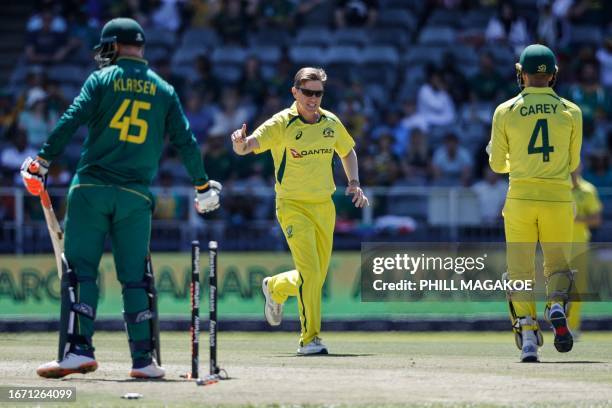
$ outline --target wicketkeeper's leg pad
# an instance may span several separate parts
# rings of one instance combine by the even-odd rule
[[[565,270],[551,273],[546,280],[547,302],[545,313],[545,317],[548,321],[550,309],[553,303],[557,303],[561,304],[567,317],[569,314],[570,295],[573,290],[576,270]]]
[[[528,330],[533,331],[536,337],[538,347],[542,347],[544,343],[543,336],[536,319],[530,316],[525,317],[517,317],[516,322],[513,326],[513,330],[515,335],[515,343],[518,349],[522,351],[523,341],[523,333]]]
[[[64,254],[62,254],[61,302],[58,359],[60,361],[64,358],[67,353],[79,348],[79,353],[89,355],[93,357],[94,350],[91,337],[87,336],[79,335],[79,319],[85,318],[95,320],[96,311],[96,307],[80,301],[78,288],[79,282],[84,282],[95,281],[95,279],[87,277],[79,277],[68,262]]]
[[[513,331],[515,336],[515,343],[519,350],[522,350],[523,341],[522,330],[533,330],[536,336],[538,346],[541,347],[544,342],[542,334],[535,316],[517,316],[512,300],[512,291],[506,291],[506,297],[508,301],[509,309]],[[502,279],[505,281],[509,280],[507,272],[502,275]]]

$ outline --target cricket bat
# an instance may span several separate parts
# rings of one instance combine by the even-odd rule
[[[40,195],[41,204],[43,209],[44,215],[51,240],[56,260],[57,270],[60,281],[62,276],[62,254],[64,250],[64,233],[54,212],[51,200],[47,191],[44,189]]]

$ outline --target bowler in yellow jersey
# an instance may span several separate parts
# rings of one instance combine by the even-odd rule
[[[552,88],[557,74],[556,58],[550,49],[542,45],[535,44],[526,47],[516,65],[519,84],[522,89],[519,95],[499,105],[493,116],[491,139],[487,148],[491,169],[498,173],[509,173],[510,184],[503,212],[507,245],[508,280],[535,280],[535,252],[538,241],[542,245],[547,292],[546,318],[553,326],[555,346],[559,352],[569,352],[574,342],[567,326],[567,304],[573,280],[573,274],[570,267],[571,247],[573,236],[574,210],[570,173],[579,166],[582,137],[582,114],[577,105],[558,96]],[[543,342],[537,323],[535,301],[533,295],[522,293],[510,293],[509,298],[510,311],[517,345],[521,350],[521,362],[539,362],[538,348]]]
[[[598,195],[596,187],[581,177],[581,165],[577,170],[572,173],[573,189],[572,191],[576,209],[576,216],[574,222],[574,226],[572,252],[572,268],[576,273],[574,285],[575,289],[574,291],[576,299],[572,299],[568,316],[569,326],[575,336],[580,329],[581,321],[581,300],[589,289],[588,281],[589,263],[589,243],[591,239],[591,233],[590,228],[598,227],[602,221],[602,211],[603,207]]]
[[[288,243],[296,269],[265,278],[261,284],[266,301],[264,311],[268,323],[274,326],[281,324],[283,304],[289,296],[297,296],[301,329],[297,355],[327,354],[328,350],[319,337],[321,329],[321,295],[331,256],[335,218],[335,208],[331,198],[335,188],[332,171],[332,160],[335,153],[340,157],[348,180],[347,195],[352,194],[354,205],[359,208],[370,205],[359,184],[357,156],[353,148],[355,144],[352,138],[336,115],[320,107],[327,75],[321,68],[304,67],[296,73],[291,91],[295,101],[291,107],[275,114],[247,137],[246,125],[232,133],[233,150],[240,156],[253,152],[258,154],[270,150],[275,168],[276,215]]]

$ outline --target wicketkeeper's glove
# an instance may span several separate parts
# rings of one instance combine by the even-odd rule
[[[209,182],[201,188],[196,188],[195,208],[201,214],[210,212],[218,209],[220,205],[219,202],[220,193],[222,189],[222,185],[218,182],[213,180],[209,180]]]
[[[25,186],[29,193],[38,197],[45,189],[49,163],[41,158],[32,159],[31,157],[27,157],[24,161],[21,167],[21,175]]]

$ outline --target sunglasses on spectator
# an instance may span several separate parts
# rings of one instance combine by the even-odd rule
[[[297,88],[307,97],[314,97],[312,96],[319,98],[320,96],[321,98],[324,93],[324,91],[322,90],[312,90],[304,88]]]

